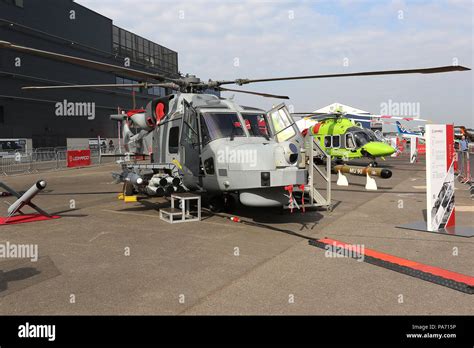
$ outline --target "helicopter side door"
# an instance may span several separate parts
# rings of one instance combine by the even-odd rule
[[[287,108],[285,104],[282,103],[267,112],[267,121],[270,126],[272,135],[277,143],[284,142],[293,139],[299,142],[302,138],[299,130],[295,122]]]
[[[184,171],[185,175],[183,179],[185,185],[189,188],[196,188],[199,182],[200,162],[200,149],[198,115],[194,108],[192,106],[185,102],[184,107],[184,113],[181,127],[180,146],[180,161]]]

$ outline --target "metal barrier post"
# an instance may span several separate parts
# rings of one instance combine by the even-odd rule
[[[102,148],[101,139],[99,135],[98,138],[98,143],[99,159],[99,164],[103,163],[102,162]]]

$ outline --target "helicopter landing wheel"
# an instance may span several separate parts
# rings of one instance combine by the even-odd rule
[[[228,213],[230,213],[234,211],[236,207],[236,199],[231,195],[224,195],[223,198],[224,203],[223,210]]]
[[[214,213],[219,213],[224,212],[229,213],[235,210],[237,204],[236,200],[234,196],[229,194],[225,194],[227,195],[218,195],[213,197],[209,199],[208,204],[208,208]]]
[[[125,182],[124,185],[123,190],[123,194],[126,196],[132,196],[135,192],[135,190],[133,186],[134,185],[129,182]]]
[[[225,201],[223,196],[213,196],[209,201],[208,206],[211,212],[215,213],[219,213],[225,210]]]

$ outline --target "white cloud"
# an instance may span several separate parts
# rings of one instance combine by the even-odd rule
[[[127,0],[78,0],[77,2],[113,19],[115,24],[177,51],[181,71],[195,74],[204,79],[250,78],[419,67],[451,64],[456,57],[462,65],[473,66],[472,2],[459,0],[439,1],[316,1],[293,2],[287,1],[258,1],[244,0],[226,2],[179,0],[175,1]],[[423,117],[439,122],[473,123],[473,77],[472,72],[430,76],[426,75],[379,77],[256,84],[244,88],[279,94],[288,94],[296,110],[312,110],[335,101],[378,112],[380,103],[389,99],[420,102]],[[243,103],[267,108],[279,101],[237,94],[237,99]],[[234,68],[234,58],[239,58],[240,66]],[[343,67],[344,57],[349,59],[349,67]],[[400,9],[404,19],[398,19]]]

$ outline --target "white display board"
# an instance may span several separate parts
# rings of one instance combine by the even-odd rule
[[[452,125],[435,125],[431,124],[426,126],[426,168],[427,190],[427,230],[432,231],[437,231],[441,228],[449,227],[454,225],[455,208],[454,203],[454,130]]]

